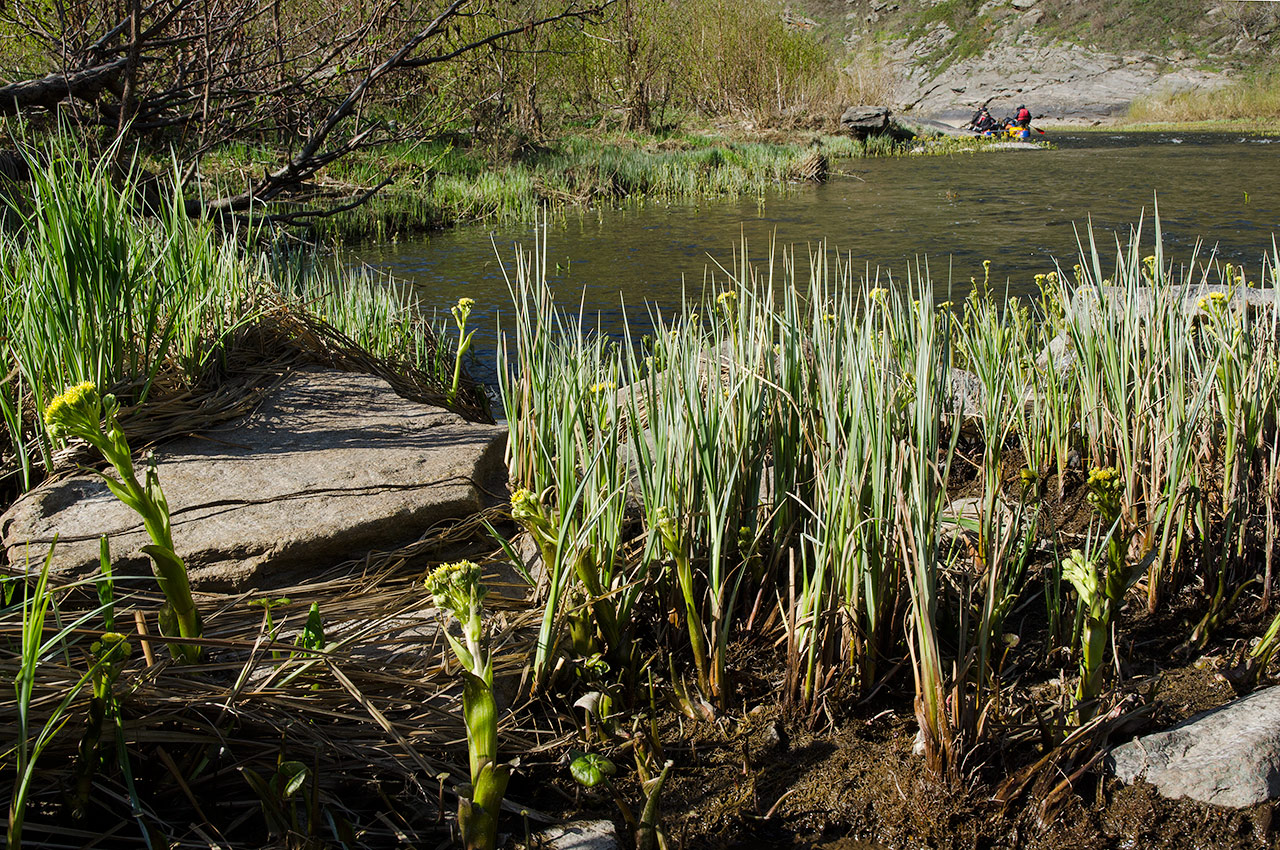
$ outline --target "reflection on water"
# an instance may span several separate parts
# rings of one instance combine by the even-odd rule
[[[823,243],[874,275],[899,281],[918,266],[927,270],[935,286],[962,296],[971,277],[981,277],[983,259],[992,260],[992,279],[1015,293],[1031,291],[1034,274],[1052,269],[1055,260],[1068,269],[1076,262],[1078,234],[1087,248],[1089,223],[1106,259],[1145,214],[1146,243],[1152,240],[1151,216],[1157,202],[1168,256],[1179,262],[1189,261],[1197,244],[1255,272],[1280,227],[1280,138],[1229,134],[1153,134],[1083,133],[1050,135],[1058,150],[1012,151],[835,162],[839,174],[822,186],[804,186],[782,195],[682,204],[642,203],[619,210],[571,210],[548,227],[548,275],[562,304],[597,314],[606,332],[648,326],[648,309],[678,310],[682,292],[698,295],[707,280],[725,278],[718,264],[732,269],[736,249],[746,240],[753,263],[767,263],[772,246],[794,246],[799,256]],[[356,250],[357,258],[413,282],[426,305],[443,310],[464,295],[476,298],[477,348],[493,351],[498,308],[508,313],[509,297],[502,267],[512,265],[515,243],[532,244],[533,227],[491,229],[468,226],[405,243]]]

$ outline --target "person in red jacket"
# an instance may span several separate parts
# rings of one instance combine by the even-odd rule
[[[1017,109],[1015,117],[1015,122],[1020,126],[1028,129],[1032,116],[1030,112],[1025,105],[1020,105]]]

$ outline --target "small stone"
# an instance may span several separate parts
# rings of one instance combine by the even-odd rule
[[[535,846],[547,850],[617,850],[618,844],[614,824],[608,820],[572,821],[551,827],[538,834]]]

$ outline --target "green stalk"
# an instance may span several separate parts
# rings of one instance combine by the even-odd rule
[[[467,735],[471,786],[470,795],[460,795],[458,819],[464,846],[468,850],[492,850],[496,846],[497,820],[510,776],[510,766],[497,763],[497,711],[492,689],[492,656],[483,638],[483,600],[487,590],[480,582],[480,568],[469,560],[439,566],[424,582],[437,607],[452,614],[460,623],[463,640],[459,640],[446,630],[445,637],[462,667],[463,691],[463,714]]]
[[[467,324],[470,313],[475,303],[473,299],[463,296],[451,310],[458,332],[458,341],[455,354],[454,368],[450,388],[447,394],[448,403],[455,403],[461,380],[463,358],[471,346],[475,331],[467,332]]]
[[[119,475],[119,479],[97,473],[113,494],[142,517],[145,528],[153,543],[141,548],[152,559],[153,569],[173,620],[173,627],[166,629],[166,634],[187,638],[200,638],[202,634],[201,622],[192,596],[185,564],[174,550],[168,505],[161,489],[153,460],[147,469],[145,486],[137,480],[127,440],[118,420],[119,405],[111,394],[101,398],[92,383],[83,383],[67,390],[50,403],[45,413],[45,419],[54,438],[72,436],[81,438],[98,449]],[[201,657],[201,649],[195,644],[173,643],[171,649],[176,657],[192,663]],[[162,628],[168,618],[162,610]]]

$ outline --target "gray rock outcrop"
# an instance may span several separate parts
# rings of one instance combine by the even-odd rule
[[[1124,113],[1136,98],[1214,88],[1231,82],[1233,69],[1251,66],[1273,68],[1280,32],[1275,11],[1241,7],[1267,5],[1208,1],[1199,20],[1162,21],[1163,16],[1139,12],[1155,29],[1129,22],[1127,34],[1117,36],[1114,26],[1071,27],[1066,18],[1107,14],[1107,3],[1049,3],[1042,0],[995,0],[962,4],[925,0],[848,0],[844,40],[852,56],[877,56],[868,79],[877,100],[898,113],[927,116],[957,125],[969,120],[977,106],[987,104],[998,119],[1024,102],[1036,117],[1047,122],[1096,123]],[[1170,48],[1169,38],[1196,45],[1194,49]],[[1251,25],[1244,25],[1246,18],[1262,18]]]
[[[1142,778],[1167,798],[1187,797],[1204,803],[1232,807],[1245,807],[1280,797],[1280,686],[1274,686],[1197,716],[1168,730],[1141,737],[1113,749],[1108,757],[1108,765],[1119,779],[1128,784]]]
[[[912,66],[895,89],[895,103],[913,112],[949,120],[967,121],[978,104],[986,103],[997,118],[1025,103],[1036,117],[1052,121],[1099,121],[1125,112],[1132,100],[1159,92],[1175,92],[1221,86],[1230,80],[1226,75],[1188,68],[1170,68],[1159,56],[1123,56],[1075,45],[1027,41],[995,44],[981,55],[958,60],[933,78],[922,66]]]
[[[840,124],[847,131],[859,138],[882,134],[889,129],[890,109],[880,106],[856,105],[846,108],[840,119]]]
[[[248,417],[157,448],[158,477],[171,509],[175,547],[188,566],[194,587],[215,590],[279,586],[371,551],[412,542],[438,521],[469,516],[485,506],[490,494],[503,493],[505,428],[471,423],[448,411],[403,399],[380,377],[309,368],[290,375]],[[66,578],[79,578],[98,571],[99,535],[109,534],[115,570],[122,574],[150,574],[149,562],[139,549],[149,541],[136,514],[119,502],[96,476],[81,474],[44,484],[20,498],[0,520],[0,534],[13,572],[42,563],[56,534],[52,571]]]

